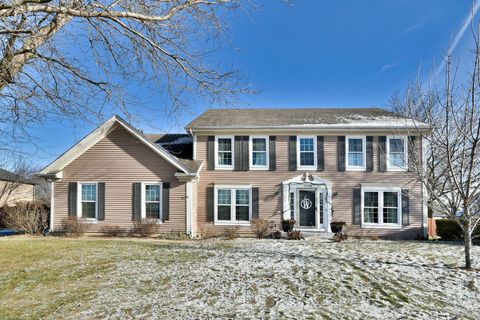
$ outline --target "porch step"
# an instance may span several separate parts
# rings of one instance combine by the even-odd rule
[[[318,232],[302,232],[303,236],[304,234],[305,239],[332,239],[333,235],[332,233]]]

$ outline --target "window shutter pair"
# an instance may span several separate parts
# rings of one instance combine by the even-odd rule
[[[132,220],[137,220],[137,221],[141,220],[141,193],[142,185],[140,182],[132,183]],[[161,221],[169,221],[169,214],[170,192],[170,183],[166,182],[162,182],[162,189],[161,204],[162,208],[161,212],[162,214]]]
[[[353,188],[353,215],[354,213],[353,222],[354,225],[361,225],[361,188]],[[401,189],[401,196],[402,218],[402,226],[409,226],[409,189]]]
[[[249,140],[249,136],[234,136],[234,171],[249,171],[249,150],[248,146]]]
[[[297,136],[289,136],[288,149],[289,171],[297,171]],[[317,171],[324,171],[324,136],[317,136]]]
[[[214,198],[214,187],[207,187],[207,202],[206,200],[207,208],[207,222],[213,222],[214,220],[215,201]],[[252,191],[252,197],[251,201],[252,205],[252,218],[255,219],[259,218],[259,188],[253,186]]]
[[[69,182],[68,189],[68,217],[77,217],[77,206],[78,194],[77,196],[78,188],[78,182]],[[98,220],[105,220],[105,182],[97,182],[97,216]]]
[[[347,152],[346,147],[346,136],[339,136],[337,139],[337,167],[338,171],[346,171],[346,156]],[[373,171],[373,136],[366,136],[366,144],[365,148],[366,156],[366,171],[369,172]]]

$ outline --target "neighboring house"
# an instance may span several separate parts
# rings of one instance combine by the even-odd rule
[[[422,140],[410,134],[418,129],[429,131],[428,125],[411,121],[381,109],[213,109],[206,112],[185,127],[189,135],[144,135],[117,116],[113,117],[44,169],[39,175],[52,181],[52,230],[60,227],[63,219],[72,216],[92,221],[93,231],[103,224],[112,224],[131,229],[133,221],[147,218],[157,218],[161,232],[180,231],[196,236],[204,232],[223,233],[227,227],[238,226],[241,235],[252,235],[251,222],[256,218],[269,220],[275,228],[281,228],[282,219],[295,218],[299,230],[330,233],[330,221],[346,221],[348,232],[399,238],[413,238],[427,235],[427,210],[422,201],[425,196],[421,184],[409,167],[413,153],[418,158],[422,153]]]
[[[0,207],[7,206],[11,206],[18,202],[26,202],[35,200],[35,187],[36,183],[31,180],[24,178],[17,174],[8,171],[0,168]]]

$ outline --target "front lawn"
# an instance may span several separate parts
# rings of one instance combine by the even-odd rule
[[[244,239],[233,241],[195,241],[173,242],[153,240],[119,239],[107,240],[88,238],[79,240],[64,238],[35,238],[14,237],[0,239],[0,319],[7,319],[89,319],[96,318],[119,319],[138,318],[142,319],[203,318],[350,318],[454,318],[477,319],[480,312],[480,271],[463,271],[463,249],[460,245],[425,242],[364,241],[352,240],[338,244],[322,240],[297,241]],[[480,248],[476,246],[473,250],[474,259],[480,260]]]

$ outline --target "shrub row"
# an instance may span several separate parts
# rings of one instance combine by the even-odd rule
[[[454,220],[446,219],[435,219],[436,227],[436,232],[438,236],[445,240],[456,240],[463,239],[463,232],[461,228],[458,223]],[[474,232],[473,237],[476,238],[480,238],[480,224]]]

